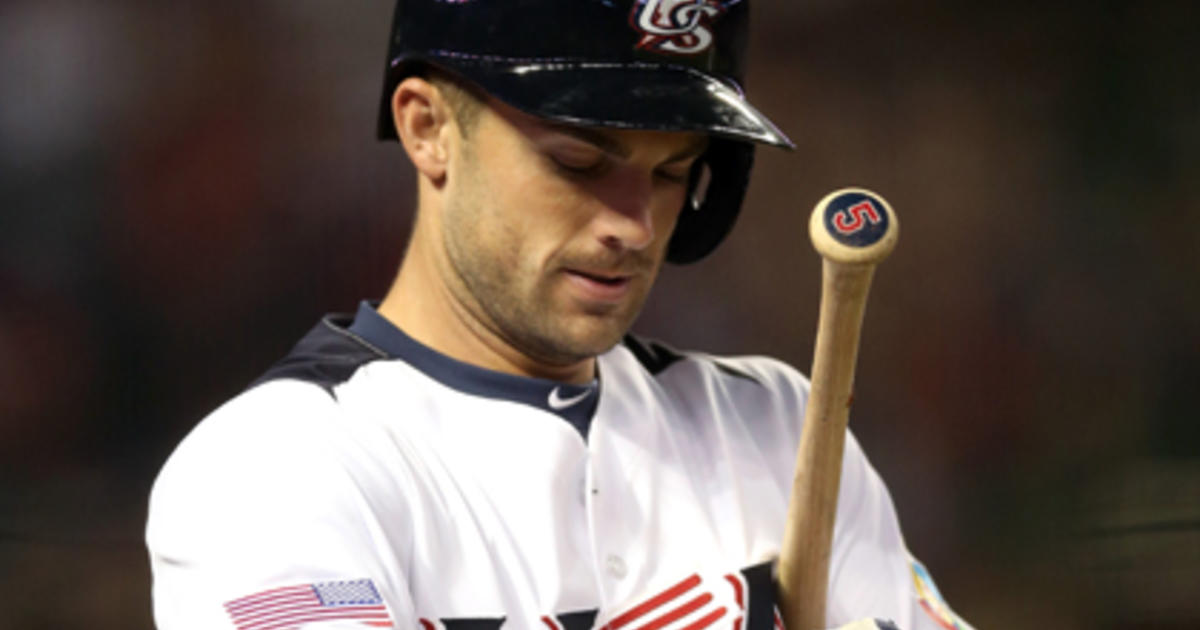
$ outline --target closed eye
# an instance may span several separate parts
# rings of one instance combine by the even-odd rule
[[[693,167],[699,157],[693,156],[685,158],[678,159],[662,164],[655,172],[656,176],[667,181],[675,183],[685,183],[689,180]]]
[[[691,163],[689,162],[684,165],[672,165],[662,167],[656,170],[656,175],[660,178],[673,183],[686,183],[689,179],[691,168]]]
[[[607,162],[602,154],[588,155],[550,152],[547,157],[560,169],[569,173],[577,175],[586,175],[599,173]]]
[[[553,137],[542,146],[542,153],[560,172],[573,176],[586,176],[599,174],[609,162],[609,156],[600,148],[591,143],[564,134]]]
[[[673,183],[686,183],[689,179],[693,167],[707,149],[708,139],[702,136],[693,144],[664,161],[656,171],[656,175]]]

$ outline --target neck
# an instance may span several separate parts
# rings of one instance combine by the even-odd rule
[[[515,375],[582,384],[590,382],[596,377],[595,357],[567,365],[554,365],[532,357],[506,340],[493,323],[485,320],[482,310],[463,303],[446,283],[449,262],[431,243],[441,243],[435,239],[421,237],[419,231],[431,228],[426,224],[433,212],[419,212],[413,236],[395,281],[379,307],[379,313],[417,341],[449,357],[484,368]]]

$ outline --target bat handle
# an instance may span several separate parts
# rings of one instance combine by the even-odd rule
[[[826,627],[825,613],[834,523],[836,515],[844,442],[852,396],[855,366],[864,311],[875,266],[891,252],[898,237],[898,222],[893,211],[882,198],[867,190],[852,188],[833,192],[816,205],[810,221],[810,238],[823,259],[821,302],[810,389],[797,457],[786,527],[777,570],[780,607],[787,630],[819,630]]]

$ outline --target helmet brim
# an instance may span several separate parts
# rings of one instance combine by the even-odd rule
[[[790,148],[795,146],[768,118],[747,102],[738,89],[711,76],[689,67],[644,63],[611,63],[568,60],[514,60],[451,54],[444,56],[427,55],[393,60],[393,73],[411,63],[429,63],[462,76],[490,95],[522,111],[543,118],[575,125],[648,130],[697,132],[740,141]],[[387,131],[381,119],[381,133]]]

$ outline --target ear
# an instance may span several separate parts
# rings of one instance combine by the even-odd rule
[[[440,185],[445,178],[450,152],[450,131],[453,125],[450,108],[435,85],[419,77],[408,77],[397,86],[392,98],[392,114],[398,137],[418,172],[428,178],[434,183]]]

